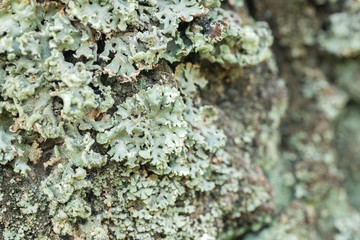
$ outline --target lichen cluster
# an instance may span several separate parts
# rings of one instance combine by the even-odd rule
[[[257,229],[265,222],[269,222],[271,194],[260,169],[255,170],[248,160],[239,166],[241,157],[233,153],[218,120],[218,108],[202,101],[200,94],[207,86],[209,77],[201,68],[206,65],[221,66],[223,73],[231,67],[235,69],[257,64],[269,58],[272,37],[266,23],[244,23],[234,12],[220,8],[220,1],[168,0],[139,1],[93,0],[33,1],[7,0],[0,3],[0,150],[1,176],[0,185],[2,209],[0,216],[0,231],[2,239],[61,239],[71,237],[78,239],[216,239],[219,235],[227,238],[241,234],[249,229]],[[257,185],[256,179],[260,179],[264,184]],[[250,219],[251,212],[260,212]],[[242,2],[236,1],[235,6],[242,6]],[[192,55],[192,61],[185,60]]]
[[[0,239],[11,240],[33,239],[40,240],[74,239],[78,240],[135,239],[269,240],[288,239],[305,240],[310,239],[359,240],[360,208],[359,195],[360,145],[360,92],[358,63],[360,59],[360,5],[358,0],[265,0],[259,1],[219,0],[4,0],[0,2]]]

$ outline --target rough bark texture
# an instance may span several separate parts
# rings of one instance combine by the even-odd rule
[[[81,0],[35,1],[5,0],[0,3],[0,239],[202,239],[241,239],[250,240],[307,239],[356,240],[360,235],[360,191],[358,187],[360,167],[360,79],[359,61],[360,49],[360,2],[356,0],[227,0],[147,0],[143,1],[97,0]]]

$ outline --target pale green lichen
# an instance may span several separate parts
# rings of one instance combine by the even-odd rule
[[[201,101],[200,92],[208,83],[199,65],[191,63],[178,64],[191,54],[198,55],[200,65],[203,59],[225,67],[254,65],[266,60],[270,56],[271,34],[265,23],[244,24],[229,11],[221,10],[219,1],[178,0],[170,1],[100,1],[92,0],[34,1],[6,0],[0,5],[0,58],[0,162],[2,166],[1,191],[7,191],[1,199],[8,207],[0,214],[1,220],[11,210],[9,221],[0,226],[3,239],[46,239],[72,237],[80,239],[216,239],[223,231],[227,237],[240,235],[249,229],[258,230],[268,219],[271,209],[264,211],[264,205],[270,205],[272,197],[269,188],[257,183],[252,176],[264,182],[261,170],[255,170],[248,162],[238,166],[242,159],[226,146],[226,137],[218,125],[218,109]],[[257,211],[264,212],[250,219],[245,216]],[[20,193],[11,192],[13,188],[3,187],[9,184],[16,186]],[[12,172],[21,173],[21,178],[13,177]]]
[[[162,171],[169,172],[169,161],[168,159],[170,155],[176,155],[184,149],[187,124],[183,119],[182,114],[185,109],[185,105],[182,101],[179,92],[169,87],[161,88],[157,86],[147,91],[140,92],[133,98],[120,105],[115,113],[114,127],[107,131],[97,135],[97,141],[101,144],[111,145],[112,147],[108,153],[116,161],[125,161],[124,165],[133,168],[139,165],[143,165],[149,162],[156,170],[155,172]]]
[[[359,12],[352,13],[346,12],[338,12],[330,15],[329,20],[329,26],[327,30],[322,32],[319,36],[319,42],[322,47],[329,53],[343,57],[355,56],[359,54],[360,50],[360,36],[359,32],[360,28],[360,16]]]
[[[133,1],[120,2],[122,1],[102,1],[86,0],[78,1],[66,0],[61,1],[68,5],[66,11],[69,15],[71,20],[79,19],[81,23],[85,25],[89,24],[93,28],[107,33],[111,31],[117,31],[115,30],[125,31],[128,25],[135,24],[137,15],[135,10],[138,8],[138,2],[131,0]]]
[[[240,26],[241,19],[231,15],[229,12],[221,9],[217,9],[208,14],[208,19],[209,23],[195,25],[188,29],[186,32],[187,37],[192,41],[194,51],[199,53],[202,58],[212,62],[216,62],[222,64],[233,64],[243,66],[253,65],[263,61],[271,56],[271,53],[269,49],[273,41],[271,33],[268,28],[266,23],[261,22],[257,23],[253,26]]]
[[[183,98],[177,90],[168,86],[155,86],[145,91],[141,91],[120,105],[114,114],[113,127],[106,131],[97,135],[97,142],[105,146],[112,146],[108,152],[111,161],[122,162],[123,169],[117,167],[116,174],[123,179],[118,182],[111,182],[112,191],[118,192],[116,197],[106,193],[106,198],[102,204],[113,207],[108,214],[103,213],[95,218],[109,218],[116,223],[122,219],[132,222],[137,221],[141,224],[145,224],[141,219],[153,220],[157,230],[163,234],[181,234],[179,229],[170,231],[173,227],[180,228],[177,218],[164,220],[171,208],[185,192],[185,181],[187,187],[197,191],[206,192],[214,189],[215,183],[211,181],[211,164],[209,155],[224,145],[224,135],[218,130],[206,127],[203,117],[208,114],[206,107],[199,112],[200,119],[189,118],[194,122],[186,122],[186,115],[194,114],[195,109],[189,113],[184,112],[186,106],[183,102]],[[85,218],[92,222],[95,220],[82,196],[88,187],[93,186],[92,194],[99,196],[93,200],[97,203],[104,195],[101,183],[104,179],[97,177],[89,181],[85,170],[80,167],[93,168],[92,159],[97,156],[101,157],[100,153],[92,153],[90,149],[76,140],[74,135],[65,139],[65,150],[59,149],[60,157],[68,159],[64,165],[60,164],[43,184],[42,188],[51,204],[50,214],[54,215],[54,231],[60,234],[70,233],[73,229],[70,223],[77,217]],[[126,221],[123,224],[117,223],[115,232],[123,232],[124,236],[132,236],[136,239],[142,239],[153,235],[145,225],[137,231],[136,236],[130,233],[136,229],[126,227]],[[163,221],[174,221],[178,224],[161,227],[157,224]],[[128,210],[135,204],[143,207],[133,212]],[[203,127],[206,132],[191,129],[198,124]],[[89,136],[85,136],[82,141],[86,140],[90,145],[94,142]],[[117,217],[110,213],[116,209],[122,217]],[[86,234],[80,230],[79,235]],[[78,166],[75,170],[71,166]]]
[[[225,186],[221,176],[231,170],[219,169],[211,162],[208,154],[215,151],[224,144],[224,136],[218,130],[205,127],[212,122],[205,123],[201,117],[197,119],[191,118],[191,123],[187,122],[185,115],[194,114],[195,108],[189,113],[184,112],[185,107],[182,98],[176,90],[168,86],[156,87],[140,92],[119,106],[114,122],[115,127],[97,136],[99,143],[114,145],[108,153],[115,162],[124,161],[125,168],[116,168],[107,173],[115,178],[110,181],[107,176],[97,175],[87,182],[85,170],[81,168],[73,171],[70,165],[77,165],[76,160],[70,157],[67,166],[58,165],[57,170],[44,183],[42,188],[52,205],[50,214],[54,215],[53,223],[55,232],[65,234],[74,230],[70,223],[79,216],[88,220],[87,225],[80,224],[78,234],[85,237],[85,229],[91,229],[94,223],[100,233],[104,235],[104,228],[96,219],[108,219],[112,221],[115,236],[120,239],[127,236],[131,236],[136,239],[141,239],[153,237],[154,232],[171,236],[175,239],[181,239],[186,236],[193,238],[201,237],[200,232],[187,233],[191,221],[188,215],[195,211],[173,206],[179,203],[186,192],[191,193],[188,188],[203,192],[207,192],[213,190],[217,184],[224,185],[223,194],[231,190]],[[110,206],[109,210],[99,215],[90,215],[86,208],[87,204],[81,197],[87,192],[96,196],[93,200],[101,210]],[[254,211],[262,202],[254,199],[254,203],[248,202],[248,206],[244,206],[247,211]],[[173,132],[178,133],[170,138],[175,141],[164,141],[167,135]],[[192,130],[192,126],[202,126],[204,132]],[[214,206],[217,212],[221,217],[221,206]],[[157,135],[147,135],[152,131],[165,133]],[[111,133],[117,135],[117,138],[105,137]],[[234,180],[241,180],[242,176],[233,175]],[[215,216],[209,219],[209,224],[214,224]],[[131,227],[131,222],[136,222],[137,230]],[[106,194],[108,183],[112,190]],[[209,114],[206,108],[199,113]],[[93,186],[93,191],[86,190],[88,186]],[[162,152],[155,150],[161,146]],[[142,206],[141,210],[137,207],[132,211],[135,206]],[[141,140],[143,144],[134,144]],[[118,147],[120,143],[124,144],[122,148]],[[269,194],[265,193],[263,197],[267,198]],[[120,155],[113,154],[116,150]],[[127,121],[130,116],[133,121]],[[101,141],[108,138],[108,142]],[[118,181],[116,176],[122,177]],[[73,148],[71,152],[77,152]],[[112,140],[117,139],[117,143]]]
[[[336,84],[343,89],[348,93],[350,98],[359,104],[360,100],[360,84],[359,80],[360,72],[358,66],[358,59],[349,59],[337,65],[335,73],[336,80]]]
[[[245,66],[257,64],[267,59],[271,56],[271,52],[269,48],[271,46],[273,39],[266,23],[261,22],[251,25],[241,26],[241,19],[236,17],[229,11],[218,8],[206,14],[203,20],[195,21],[186,29],[185,36],[177,34],[173,40],[169,42],[167,52],[163,57],[171,62],[178,60],[179,57],[188,55],[192,51],[199,54],[202,59],[226,65],[227,64]]]
[[[11,161],[15,158],[16,148],[13,146],[12,148],[12,141],[16,140],[17,136],[9,131],[8,129],[11,123],[12,122],[7,121],[3,118],[0,118],[2,123],[0,127],[0,162],[1,164],[5,164]]]

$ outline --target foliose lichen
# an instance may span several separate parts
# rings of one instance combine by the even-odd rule
[[[222,9],[219,1],[174,0],[134,1],[105,1],[89,0],[35,1],[5,0],[0,6],[0,57],[0,161],[4,177],[0,185],[12,184],[19,187],[19,193],[9,192],[8,188],[1,188],[2,202],[9,203],[0,216],[9,222],[0,226],[3,239],[56,239],[70,236],[79,239],[205,239],[228,238],[242,234],[249,229],[259,229],[264,222],[269,222],[272,196],[260,169],[256,169],[247,161],[240,167],[236,155],[227,144],[227,138],[219,126],[219,109],[201,100],[200,91],[204,91],[209,81],[201,68],[204,61],[228,69],[255,65],[268,59],[271,55],[270,46],[273,40],[268,25],[258,22],[244,22],[229,10]],[[191,63],[184,59],[192,55],[198,57]],[[21,173],[18,178],[12,178],[12,171]],[[235,1],[237,7],[243,6],[242,1]],[[246,217],[257,210],[258,216]],[[11,211],[20,215],[16,218]],[[32,189],[27,188],[31,181]]]
[[[345,11],[339,12],[334,13],[329,16],[327,29],[323,31],[319,34],[318,40],[323,49],[328,52],[335,55],[342,57],[346,57],[357,56],[360,50],[359,40],[360,36],[359,34],[360,22],[360,6],[358,2],[352,0],[348,0],[343,4],[346,6]]]

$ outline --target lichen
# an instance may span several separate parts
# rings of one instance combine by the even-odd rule
[[[36,194],[25,189],[20,200],[14,202],[14,209],[30,219],[42,215],[38,220],[49,227],[42,230],[25,228],[16,220],[11,220],[11,226],[5,225],[3,237],[8,239],[65,237],[70,236],[81,239],[146,239],[164,237],[171,239],[214,239],[222,232],[228,232],[226,236],[236,236],[250,228],[257,228],[267,221],[271,209],[249,221],[245,216],[249,213],[262,210],[272,200],[268,188],[257,185],[245,171],[236,168],[236,159],[225,148],[227,138],[218,125],[218,108],[202,102],[200,92],[208,83],[199,63],[184,62],[184,57],[194,54],[217,64],[242,66],[253,65],[266,60],[270,56],[271,34],[265,23],[258,23],[242,26],[240,20],[232,17],[232,12],[220,9],[220,1],[198,1],[192,0],[164,1],[50,1],[43,2],[9,0],[1,4],[0,19],[6,23],[1,29],[0,111],[1,115],[1,162],[9,172],[11,168],[36,182]],[[261,179],[262,173],[247,164],[245,169]],[[244,224],[240,226],[232,219],[243,219]],[[199,202],[209,203],[206,209]],[[202,49],[201,42],[207,43]]]
[[[337,85],[348,93],[350,99],[358,103],[360,102],[360,90],[359,77],[360,73],[357,66],[358,59],[350,59],[343,62],[342,62],[337,65],[335,75],[335,80]]]
[[[327,30],[320,33],[319,38],[319,42],[322,47],[329,53],[343,57],[349,57],[358,55],[360,51],[360,46],[359,41],[360,37],[359,33],[360,25],[360,16],[359,12],[347,12],[339,12],[329,15],[329,26]],[[352,8],[352,6],[349,7]]]
[[[0,3],[0,201],[0,238],[11,239],[214,239],[355,239],[358,235],[359,214],[349,203],[358,208],[356,185],[356,148],[349,145],[357,143],[357,114],[341,113],[348,103],[358,105],[357,71],[356,66],[360,49],[358,41],[359,5],[355,0],[340,1],[326,0],[273,1],[165,0],[124,1],[108,0],[5,0]],[[261,14],[269,22],[257,21],[248,16]],[[343,172],[351,173],[345,180],[345,191],[342,185]],[[332,124],[339,118],[337,134]],[[345,158],[338,166],[338,152]],[[279,56],[272,56],[272,43]],[[328,54],[332,60],[326,61]]]

